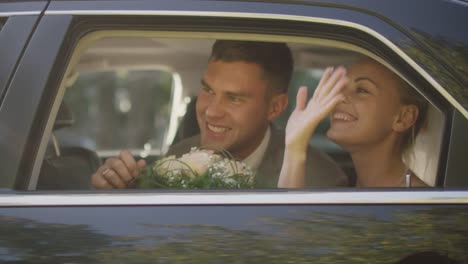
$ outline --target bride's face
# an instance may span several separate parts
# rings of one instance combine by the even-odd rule
[[[351,66],[348,70],[348,74],[349,82],[344,91],[346,98],[343,102],[339,103],[331,113],[331,126],[326,135],[332,140],[350,151],[352,147],[374,144],[385,141],[393,131],[392,125],[398,117],[400,106],[400,98],[398,86],[400,83],[395,75],[389,70],[383,66],[371,60],[362,60]]]

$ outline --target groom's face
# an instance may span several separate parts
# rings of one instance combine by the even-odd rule
[[[263,69],[255,63],[237,62],[226,62],[218,60],[210,60],[202,80],[201,89],[198,96],[196,108],[198,122],[200,129],[202,146],[226,149],[237,158],[243,159],[253,152],[261,142],[269,123],[272,118],[270,112],[270,102],[267,98],[268,83],[263,77]]]

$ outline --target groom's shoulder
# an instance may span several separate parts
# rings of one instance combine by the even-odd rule
[[[200,143],[200,134],[184,139],[177,143],[171,146],[166,154],[166,156],[173,155],[180,156],[185,153],[189,152],[192,147],[199,147]]]

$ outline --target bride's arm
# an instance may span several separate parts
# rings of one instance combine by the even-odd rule
[[[278,188],[301,188],[305,187],[305,166],[308,143],[320,121],[324,119],[335,106],[337,104],[345,98],[342,92],[348,80],[346,76],[346,71],[343,67],[339,67],[334,71],[332,67],[326,69],[317,87],[311,100],[307,103],[307,87],[301,87],[298,92],[296,100],[296,107],[289,118],[286,128],[284,159],[278,183]]]

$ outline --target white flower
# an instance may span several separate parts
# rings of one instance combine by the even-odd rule
[[[198,176],[206,173],[210,165],[220,159],[220,155],[214,154],[214,152],[210,150],[206,150],[192,149],[190,153],[184,154],[181,158],[177,159],[181,162],[189,166]]]

